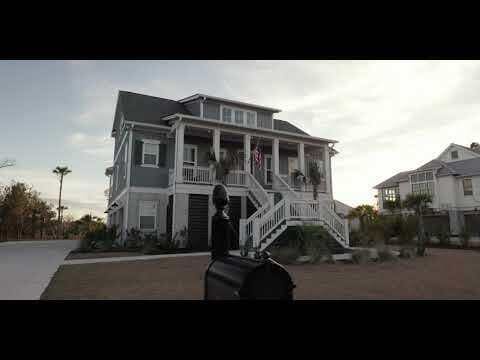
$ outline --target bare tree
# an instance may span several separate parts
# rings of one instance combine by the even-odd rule
[[[8,167],[10,166],[14,166],[15,164],[15,160],[11,159],[1,159],[0,162],[0,168]]]

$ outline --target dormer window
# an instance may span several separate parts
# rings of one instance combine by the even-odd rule
[[[221,121],[227,123],[232,123],[236,125],[252,127],[257,127],[257,113],[253,111],[250,111],[242,109],[225,106],[222,106],[221,116],[222,115]]]
[[[454,151],[452,151],[451,154],[451,158],[452,160],[457,159],[458,159],[458,151],[456,150]]]

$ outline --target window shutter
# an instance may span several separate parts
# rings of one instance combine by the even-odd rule
[[[159,145],[159,156],[158,163],[159,167],[165,167],[166,165],[166,157],[167,145],[162,143],[160,144]]]
[[[135,164],[137,165],[141,165],[142,163],[143,141],[136,140],[135,143]]]

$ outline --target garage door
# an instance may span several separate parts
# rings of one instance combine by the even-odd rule
[[[198,251],[204,251],[208,250],[208,220],[209,222],[208,213],[208,195],[189,194],[189,211],[188,215],[189,233],[189,239],[192,249]]]

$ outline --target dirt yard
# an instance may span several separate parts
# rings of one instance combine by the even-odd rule
[[[297,286],[294,299],[480,299],[480,251],[440,249],[428,249],[428,257],[405,260],[400,259],[387,263],[372,263],[364,265],[342,264],[299,265],[287,267]],[[155,260],[89,264],[61,266],[43,294],[41,299],[203,299],[203,276],[209,258],[205,256]]]

